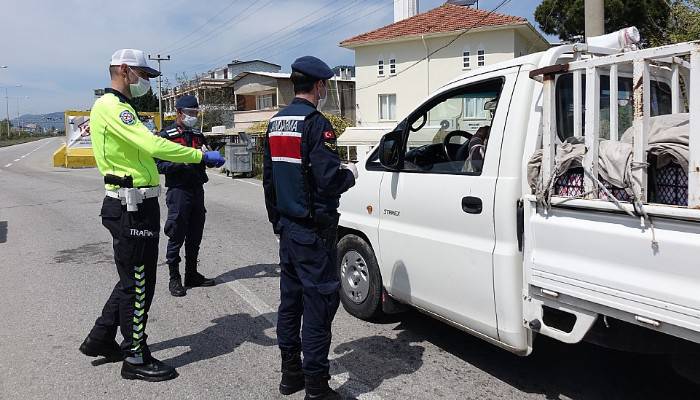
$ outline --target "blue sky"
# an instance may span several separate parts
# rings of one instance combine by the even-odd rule
[[[4,17],[0,28],[0,65],[7,65],[8,69],[0,69],[0,87],[21,84],[20,88],[9,88],[11,118],[17,115],[17,97],[20,98],[20,113],[43,113],[73,109],[88,109],[94,100],[93,89],[108,86],[107,68],[112,51],[125,47],[139,48],[151,54],[172,55],[172,61],[163,63],[164,74],[172,84],[176,73],[191,76],[224,64],[233,59],[265,59],[282,65],[285,72],[296,57],[310,53],[324,59],[331,65],[354,64],[354,52],[338,47],[338,43],[345,39],[393,22],[393,0],[295,0],[289,1],[259,0],[212,0],[193,3],[187,0],[122,0],[118,2],[79,0],[48,1],[44,0],[22,0],[3,5]],[[498,12],[525,17],[535,25],[532,15],[540,0],[512,0]],[[419,10],[423,12],[443,4],[443,0],[420,0]],[[502,0],[480,0],[480,8],[490,10]],[[4,96],[4,89],[0,89],[0,97]]]

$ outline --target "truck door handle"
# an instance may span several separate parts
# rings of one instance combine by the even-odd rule
[[[469,214],[481,214],[483,207],[482,201],[480,198],[469,196],[462,198],[462,207],[463,211]]]

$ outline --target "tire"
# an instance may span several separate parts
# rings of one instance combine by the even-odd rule
[[[373,250],[368,243],[357,235],[350,234],[343,237],[337,245],[337,269],[341,281],[340,298],[345,310],[352,315],[363,320],[373,320],[383,316],[381,300],[383,287],[380,270]]]

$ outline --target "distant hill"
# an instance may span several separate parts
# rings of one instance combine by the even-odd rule
[[[55,112],[53,113],[37,115],[33,114],[28,114],[22,115],[18,118],[11,118],[11,122],[14,126],[18,126],[20,122],[24,126],[28,124],[36,124],[45,129],[50,129],[55,128],[58,130],[64,130],[64,112]]]

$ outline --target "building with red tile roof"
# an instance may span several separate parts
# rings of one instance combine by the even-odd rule
[[[392,126],[402,119],[433,91],[459,76],[474,69],[547,49],[550,43],[523,17],[501,14],[453,4],[446,3],[438,7],[365,33],[343,40],[339,46],[355,51],[356,76],[357,126]]]

